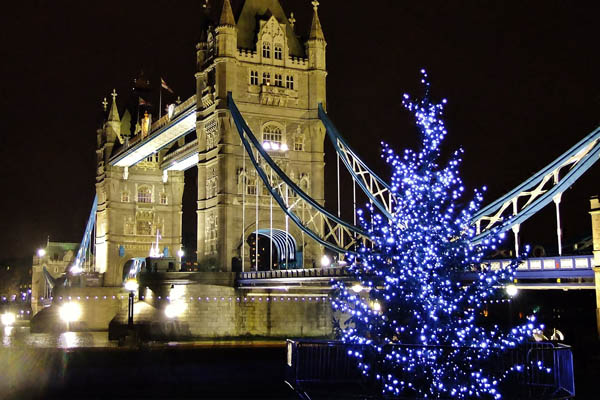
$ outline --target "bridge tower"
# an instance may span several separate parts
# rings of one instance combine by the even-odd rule
[[[318,1],[313,1],[313,16],[310,33],[306,42],[302,44],[295,31],[293,13],[288,18],[278,0],[246,0],[236,19],[229,0],[224,0],[218,21],[204,31],[197,49],[197,133],[199,150],[197,215],[198,221],[197,249],[199,263],[212,264],[223,270],[255,268],[257,261],[249,249],[257,237],[261,252],[270,241],[271,232],[288,233],[295,244],[297,254],[303,254],[294,263],[295,267],[310,266],[321,255],[322,249],[303,235],[274,203],[271,208],[271,198],[244,152],[239,135],[228,110],[227,93],[231,93],[249,126],[261,142],[268,143],[269,153],[286,174],[316,201],[324,204],[323,149],[325,131],[318,117],[318,103],[326,104],[326,43],[318,16]],[[269,265],[280,263],[269,249]],[[258,254],[263,266],[266,252]]]
[[[596,312],[598,337],[600,337],[600,196],[593,196],[590,200],[590,213],[592,221],[593,256],[594,255],[593,265],[595,282],[596,298]]]
[[[132,167],[121,167],[109,164],[109,160],[123,144],[127,145],[129,141],[130,119],[126,110],[122,121],[118,111],[115,91],[106,123],[97,133],[97,157],[96,190],[98,198],[98,204],[96,220],[96,272],[103,273],[103,286],[121,286],[123,265],[128,259],[134,257],[147,257],[153,244],[160,234],[159,249],[163,254],[174,255],[181,248],[181,224],[183,187],[184,183],[183,172],[177,171],[164,172],[160,169],[161,153],[154,154]],[[144,135],[144,127],[135,133],[131,140],[135,141]],[[149,124],[149,115],[141,122]]]

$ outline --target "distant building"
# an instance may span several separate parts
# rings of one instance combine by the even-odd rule
[[[65,273],[67,268],[73,260],[79,246],[77,243],[48,242],[45,248],[40,249],[33,257],[31,283],[31,307],[34,315],[46,305],[51,304],[48,300],[52,295],[52,290],[43,272],[44,268],[52,278],[56,279]]]

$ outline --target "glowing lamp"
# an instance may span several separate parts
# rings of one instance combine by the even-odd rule
[[[185,254],[184,250],[183,249],[179,249],[177,253],[177,256],[181,259]]]
[[[381,304],[378,302],[376,301],[374,302],[372,307],[375,312],[380,312],[381,310]]]
[[[267,141],[263,142],[263,148],[266,150],[270,150],[271,148],[271,143]]]
[[[81,307],[78,303],[72,302],[68,302],[62,306],[59,310],[59,315],[62,320],[67,323],[78,321],[81,317],[82,311]]]
[[[280,149],[280,145],[278,143],[274,142],[270,144],[272,145],[271,146],[273,150],[278,150]]]
[[[137,283],[136,279],[128,279],[125,283],[124,288],[125,286],[125,289],[131,292],[134,292],[138,290],[139,286],[138,281]]]
[[[281,146],[281,150],[284,151],[288,151],[289,149],[288,145],[285,143],[284,142]]]
[[[6,326],[11,326],[15,323],[16,319],[15,313],[7,312],[3,314],[2,314],[0,318],[3,325]]]
[[[323,255],[320,261],[322,267],[329,267],[331,264],[331,260],[327,255]]]
[[[507,294],[511,297],[517,296],[518,290],[517,286],[513,284],[510,284],[506,286],[505,290]]]
[[[41,248],[37,250],[37,254],[40,258],[45,256],[46,254],[46,250],[42,248]]]

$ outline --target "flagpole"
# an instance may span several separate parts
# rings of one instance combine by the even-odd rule
[[[162,100],[162,77],[161,80],[161,85],[159,87],[159,119],[161,118]]]

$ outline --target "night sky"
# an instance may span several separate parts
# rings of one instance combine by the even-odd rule
[[[401,93],[420,94],[419,70],[426,67],[431,79],[433,97],[448,99],[446,118],[449,133],[445,148],[449,151],[461,146],[465,149],[463,176],[468,189],[488,185],[487,203],[516,186],[568,149],[597,126],[600,119],[600,59],[598,25],[600,2],[536,1],[344,1],[322,0],[319,12],[328,46],[328,112],[338,128],[369,165],[386,178],[389,173],[378,158],[379,139],[390,142],[397,150],[416,144],[417,135],[409,114],[401,106]],[[132,80],[143,70],[156,89],[148,100],[158,105],[158,83],[161,75],[183,100],[194,93],[195,46],[204,22],[203,1],[69,1],[25,0],[4,5],[0,21],[2,52],[0,94],[3,127],[0,136],[0,258],[29,257],[49,236],[52,241],[80,241],[94,194],[96,130],[102,123],[102,100],[116,87],[120,103],[131,94]],[[599,193],[600,165],[596,165],[563,196],[564,241],[568,243],[590,234],[589,197]],[[524,242],[555,244],[554,207],[548,208],[521,227]],[[297,33],[307,36],[312,10],[309,0],[281,0],[284,9],[297,15]],[[335,182],[335,159],[328,151],[326,182]],[[188,182],[187,201],[194,192],[195,182]],[[334,190],[328,189],[328,204],[334,207]],[[193,209],[185,209],[185,218],[195,218]],[[221,0],[215,0],[215,8],[220,9]],[[233,1],[235,11],[241,3]]]

